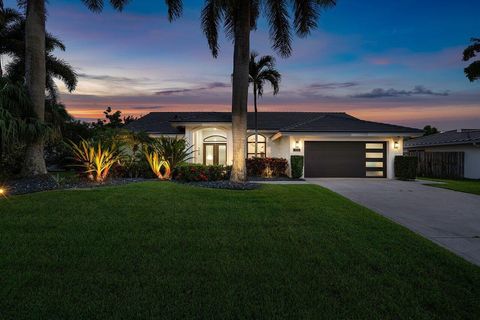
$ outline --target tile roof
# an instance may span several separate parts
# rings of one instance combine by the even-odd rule
[[[323,112],[258,112],[258,126],[259,130],[287,132],[374,132],[401,133],[413,133],[417,134],[423,132],[418,129],[361,120],[345,113]],[[127,125],[132,131],[144,131],[152,133],[167,134],[175,134],[182,133],[183,129],[172,126],[176,123],[225,122],[231,122],[231,112],[153,112]],[[254,129],[254,112],[248,113],[248,129]]]
[[[424,147],[432,146],[451,145],[467,144],[480,143],[480,129],[463,129],[461,130],[454,130],[436,134],[417,138],[405,141],[404,146],[405,148]]]

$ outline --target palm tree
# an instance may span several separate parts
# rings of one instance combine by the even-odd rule
[[[284,57],[290,56],[292,52],[291,40],[293,31],[300,37],[304,37],[317,27],[317,21],[322,10],[336,5],[336,0],[218,0],[206,0],[202,13],[202,27],[207,39],[213,56],[217,57],[219,48],[218,41],[219,28],[223,25],[227,36],[233,40],[234,46],[233,86],[232,101],[233,162],[231,180],[240,182],[246,180],[246,139],[250,46],[250,31],[256,29],[259,16],[263,12],[267,19],[273,49]]]
[[[480,38],[472,38],[471,40],[472,44],[464,50],[463,55],[463,59],[464,61],[468,61],[473,58],[476,57],[477,53],[480,54]],[[480,79],[480,60],[479,60],[472,62],[469,66],[464,69],[465,74],[470,81],[472,82]]]
[[[262,56],[257,61],[258,53],[252,52],[250,56],[249,73],[249,82],[253,84],[254,108],[255,120],[255,157],[257,157],[258,149],[258,120],[257,97],[262,97],[265,83],[269,82],[273,89],[273,96],[279,93],[279,86],[281,79],[281,74],[275,68],[275,57],[268,55]]]
[[[18,2],[26,7],[25,45],[26,55],[25,77],[27,89],[33,106],[33,109],[39,121],[43,122],[45,118],[45,109],[44,92],[46,88],[45,36],[46,36],[45,27],[45,0],[18,0]],[[46,174],[46,168],[43,149],[44,143],[42,137],[28,144],[24,167],[23,174],[27,176],[42,174]],[[182,0],[165,0],[168,8],[168,13],[170,21],[179,16],[182,10]],[[104,6],[104,0],[81,0],[92,12],[101,12]],[[116,10],[121,11],[130,0],[109,0],[112,7]]]

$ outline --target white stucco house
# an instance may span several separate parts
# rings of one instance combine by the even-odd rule
[[[421,130],[407,127],[361,120],[345,113],[309,112],[259,112],[258,116],[259,142],[257,156],[285,158],[289,161],[292,155],[304,155],[304,177],[375,177],[394,178],[394,156],[403,154],[403,142],[405,137],[416,137],[422,134]],[[142,131],[154,136],[184,137],[195,150],[192,162],[209,165],[214,164],[231,165],[233,151],[231,113],[225,112],[153,112],[129,124],[128,128],[134,131]],[[245,146],[248,157],[254,157],[254,113],[248,113],[248,142]]]
[[[433,153],[438,152],[458,152],[463,154],[463,177],[471,179],[480,179],[480,129],[461,129],[457,130],[453,130],[414,139],[405,142],[405,146],[406,150],[420,152],[429,152]]]

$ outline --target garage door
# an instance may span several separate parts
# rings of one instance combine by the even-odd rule
[[[386,177],[386,142],[329,142],[307,141],[305,144],[305,177]]]

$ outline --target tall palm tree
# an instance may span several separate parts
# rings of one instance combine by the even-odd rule
[[[18,0],[19,4],[24,6],[26,10],[25,41],[25,55],[26,59],[25,72],[26,87],[31,100],[36,117],[42,123],[45,119],[45,98],[44,94],[46,87],[46,71],[45,38],[46,34],[45,27],[45,0]],[[27,145],[23,174],[29,176],[43,174],[47,173],[44,156],[44,139],[40,137]],[[91,11],[100,12],[103,8],[104,4],[104,0],[82,0]],[[130,0],[110,0],[111,5],[117,10],[122,10],[124,6]]]
[[[256,29],[259,16],[262,11],[267,19],[273,49],[283,57],[289,57],[292,52],[291,40],[293,31],[300,37],[304,37],[317,27],[317,21],[322,10],[336,5],[336,0],[206,0],[202,13],[202,26],[214,58],[218,55],[219,46],[218,41],[219,28],[223,25],[227,36],[233,40],[234,46],[234,59],[232,105],[233,163],[231,181],[246,181],[246,168],[245,163],[246,151],[247,110],[250,49],[250,31]]]
[[[463,60],[468,61],[472,59],[478,55],[476,54],[480,54],[480,38],[472,38],[471,41],[472,44],[465,49],[463,53]],[[464,69],[465,74],[470,81],[472,82],[480,79],[480,60],[472,62],[469,66]]]
[[[258,149],[258,119],[257,98],[263,96],[264,87],[265,83],[269,83],[273,89],[273,96],[279,93],[279,85],[281,81],[281,74],[275,68],[275,58],[269,55],[263,56],[258,59],[258,53],[252,52],[250,56],[249,71],[249,82],[253,84],[254,110],[255,120],[254,118],[255,126],[255,157],[257,157]]]
[[[18,0],[18,3],[26,8],[25,48],[26,52],[26,59],[25,76],[27,89],[37,117],[39,121],[43,122],[45,118],[45,108],[44,93],[46,86],[45,40],[45,4],[46,0]],[[27,176],[42,174],[46,173],[46,168],[43,149],[44,143],[41,137],[27,146],[27,150],[24,167],[23,174]],[[172,20],[180,15],[182,11],[182,0],[165,0],[168,8],[169,19]],[[104,0],[81,0],[92,12],[101,12],[104,6]],[[112,7],[116,10],[121,11],[130,0],[109,0]]]

